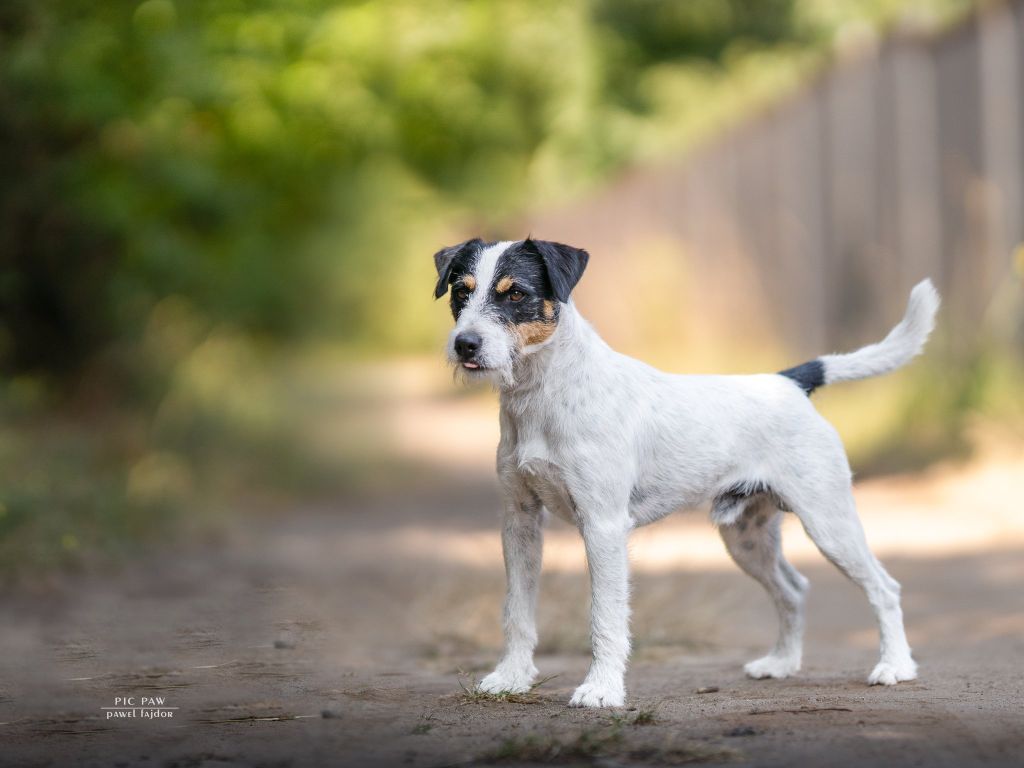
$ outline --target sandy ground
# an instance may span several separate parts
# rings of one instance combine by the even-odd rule
[[[115,572],[70,577],[43,590],[7,594],[0,607],[0,763],[5,765],[188,766],[441,766],[487,764],[593,764],[605,766],[698,763],[776,766],[1024,765],[1024,530],[1017,487],[1024,465],[1016,459],[924,476],[868,482],[857,493],[871,541],[903,586],[909,635],[921,668],[921,680],[893,688],[868,688],[863,681],[877,658],[876,631],[864,597],[819,557],[792,524],[787,529],[787,551],[812,582],[804,672],[789,681],[750,681],[741,676],[741,663],[765,651],[774,638],[774,616],[761,589],[730,565],[712,528],[700,513],[674,518],[639,534],[633,548],[636,654],[628,677],[629,709],[585,712],[564,705],[587,668],[587,588],[580,547],[571,530],[552,524],[542,593],[540,668],[549,679],[532,694],[503,702],[463,692],[497,659],[503,578],[496,522],[497,496],[489,480],[451,482],[416,497],[333,504],[282,519],[237,524],[217,542],[147,556]],[[107,716],[129,696],[131,706],[167,706],[161,719]]]

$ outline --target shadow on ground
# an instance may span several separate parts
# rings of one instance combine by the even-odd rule
[[[868,688],[863,682],[876,657],[878,641],[864,596],[825,563],[801,565],[812,581],[805,672],[789,681],[744,680],[740,665],[772,644],[775,618],[757,586],[730,567],[688,567],[638,574],[634,580],[636,653],[628,680],[631,708],[612,712],[569,710],[564,704],[587,668],[586,575],[576,568],[545,573],[541,613],[541,672],[550,678],[531,695],[496,701],[464,692],[497,658],[503,573],[499,560],[452,561],[443,550],[392,546],[390,534],[413,520],[435,522],[438,531],[475,530],[484,538],[497,538],[494,489],[485,483],[471,491],[307,511],[282,520],[252,521],[213,543],[152,556],[112,573],[87,575],[8,596],[0,610],[0,763],[26,765],[221,766],[561,764],[638,765],[694,763],[741,765],[1018,765],[1023,742],[1024,552],[1015,550],[958,557],[886,559],[892,573],[903,582],[909,633],[922,669],[921,680],[893,688]]]

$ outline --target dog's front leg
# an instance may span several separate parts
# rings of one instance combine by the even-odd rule
[[[570,706],[593,707],[623,706],[625,698],[624,673],[630,649],[629,626],[629,586],[627,541],[629,530],[628,520],[584,520],[581,524],[590,575],[592,595],[591,629],[593,660],[585,680],[576,690],[570,700]]]
[[[507,584],[503,616],[505,639],[505,653],[495,670],[480,682],[479,690],[489,693],[515,692],[520,693],[530,690],[537,673],[533,660],[533,655],[537,640],[535,615],[541,565],[543,533],[540,502],[535,499],[523,502],[509,498],[504,516],[502,538]]]

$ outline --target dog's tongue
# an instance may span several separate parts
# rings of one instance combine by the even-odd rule
[[[475,363],[469,362],[464,362],[463,365],[466,368],[471,369],[475,369],[479,368],[479,365]]]

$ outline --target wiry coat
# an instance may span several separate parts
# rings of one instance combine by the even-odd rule
[[[794,511],[822,552],[865,591],[879,619],[883,656],[868,682],[891,684],[916,677],[916,669],[903,630],[898,586],[869,551],[852,502],[850,470],[839,435],[813,408],[807,395],[822,384],[880,374],[904,364],[920,351],[931,330],[939,299],[927,280],[914,289],[905,319],[881,342],[848,355],[830,355],[783,373],[742,376],[670,375],[612,350],[578,312],[567,295],[587,264],[586,253],[560,244],[529,241],[488,244],[476,240],[438,253],[439,296],[448,285],[463,286],[452,304],[457,321],[449,341],[449,357],[469,375],[490,377],[500,390],[501,435],[496,465],[505,497],[503,537],[508,583],[505,611],[506,653],[496,670],[480,684],[488,692],[527,690],[537,673],[532,660],[537,638],[534,621],[544,509],[578,526],[585,543],[592,584],[593,667],[569,703],[585,706],[617,706],[624,703],[624,673],[629,650],[627,537],[631,530],[679,510],[711,503],[713,517],[734,560],[764,586],[775,602],[780,621],[779,639],[773,652],[745,667],[752,677],[784,677],[800,669],[806,580],[782,558],[779,534],[780,511]]]

